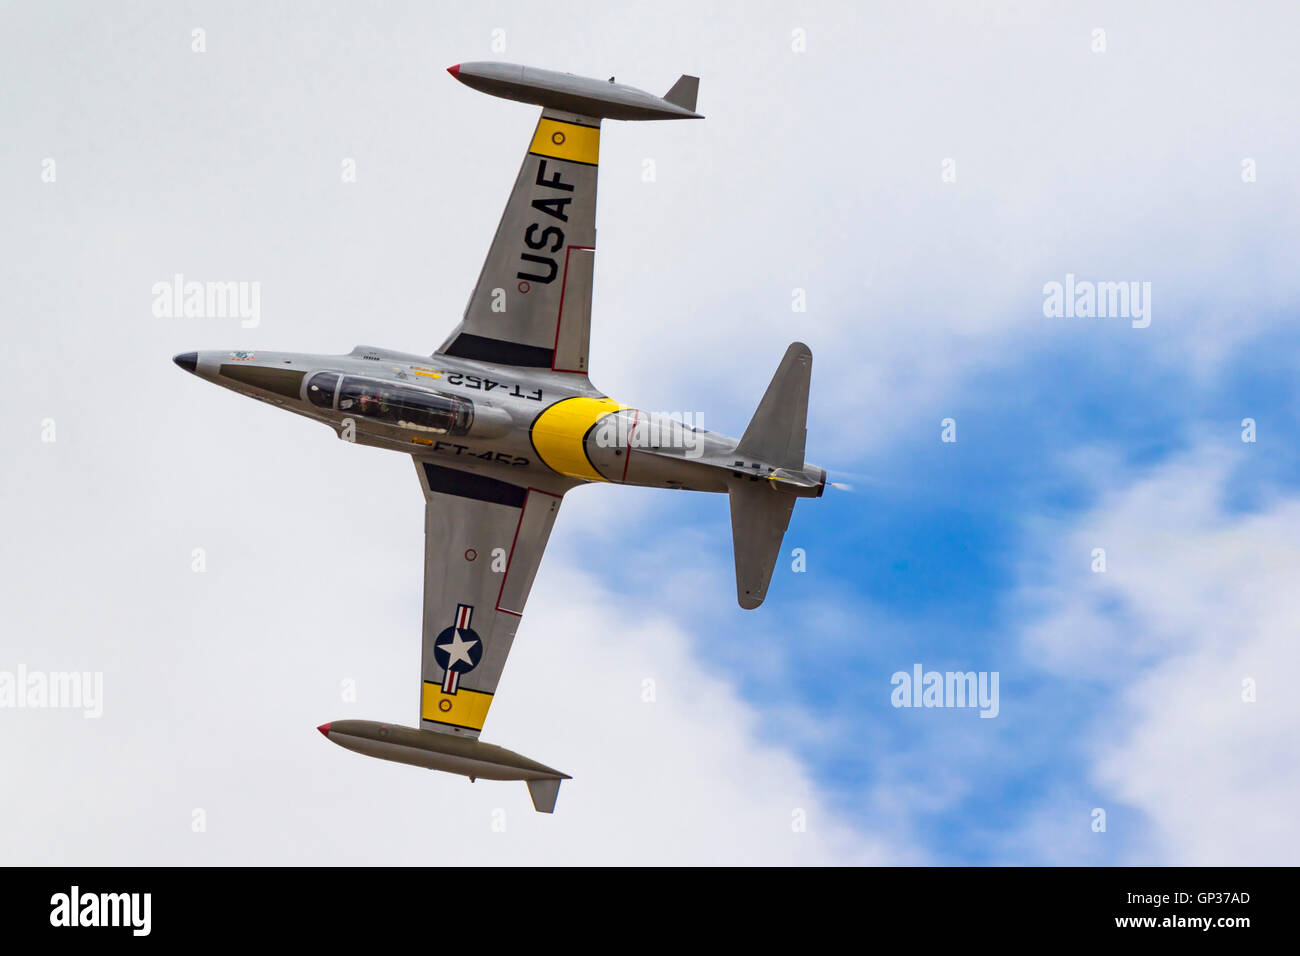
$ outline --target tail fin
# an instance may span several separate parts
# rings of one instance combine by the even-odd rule
[[[789,346],[757,410],[736,449],[737,453],[779,468],[801,469],[804,464],[806,425],[812,358],[811,352],[805,344],[796,341]]]
[[[545,779],[531,779],[527,781],[527,787],[536,811],[544,813],[553,813],[561,780],[557,778],[547,778]]]
[[[796,498],[783,492],[774,482],[753,477],[740,478],[731,483],[730,499],[738,601],[743,609],[757,608],[764,600]],[[812,355],[807,345],[797,342],[790,345],[736,450],[736,454],[776,468],[803,471]]]
[[[752,609],[762,605],[796,499],[774,490],[766,480],[755,483],[736,483],[730,489],[730,500],[738,600],[741,608]]]
[[[679,79],[662,98],[668,102],[695,113],[698,94],[699,78],[683,74]]]

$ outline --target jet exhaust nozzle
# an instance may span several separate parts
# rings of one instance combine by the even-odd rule
[[[826,471],[813,465],[802,469],[778,468],[767,477],[777,489],[789,492],[801,497],[820,497],[826,485]]]

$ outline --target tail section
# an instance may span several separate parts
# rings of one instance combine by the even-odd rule
[[[777,468],[803,469],[806,437],[806,426],[812,359],[811,351],[803,343],[795,342],[789,346],[757,410],[736,449],[737,454]]]
[[[761,605],[764,599],[796,499],[774,491],[767,481],[756,483],[736,483],[730,490],[730,500],[738,600],[741,608],[754,609]]]
[[[762,604],[797,497],[819,496],[825,484],[825,471],[805,464],[806,425],[812,357],[806,344],[791,343],[734,454],[748,465],[762,465],[767,472],[735,477],[730,487],[730,499],[738,601],[742,608],[753,609]]]

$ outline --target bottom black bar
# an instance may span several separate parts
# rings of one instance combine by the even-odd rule
[[[206,944],[246,940],[274,927],[288,933],[296,950],[318,939],[332,948],[354,937],[360,945],[404,925],[408,934],[435,928],[441,945],[462,933],[482,934],[484,923],[544,927],[548,938],[572,942],[614,932],[675,935],[683,908],[692,910],[691,944],[719,935],[734,948],[738,937],[776,942],[792,932],[814,941],[855,941],[863,947],[890,938],[909,939],[919,952],[947,939],[986,947],[990,942],[1095,938],[1181,944],[1194,939],[1212,940],[1219,949],[1252,940],[1258,931],[1279,935],[1289,926],[1294,869],[1199,868],[1055,869],[932,869],[668,870],[612,876],[600,870],[574,869],[542,874],[528,869],[498,869],[475,874],[472,860],[437,860],[427,870],[263,868],[127,868],[7,869],[7,887],[0,894],[0,921],[6,941],[75,935],[82,944],[150,938],[172,941],[200,936]]]

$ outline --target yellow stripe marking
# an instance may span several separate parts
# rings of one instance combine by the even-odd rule
[[[599,129],[547,118],[541,118],[529,149],[531,153],[554,158],[596,165],[598,161]]]
[[[461,688],[454,696],[444,693],[440,684],[426,681],[423,685],[421,715],[424,719],[474,730],[481,730],[492,701],[492,694]]]
[[[626,407],[608,398],[573,397],[559,401],[546,409],[534,420],[531,432],[533,446],[545,464],[558,473],[571,477],[597,481],[610,480],[595,470],[587,454],[584,439],[588,431],[601,419]]]

